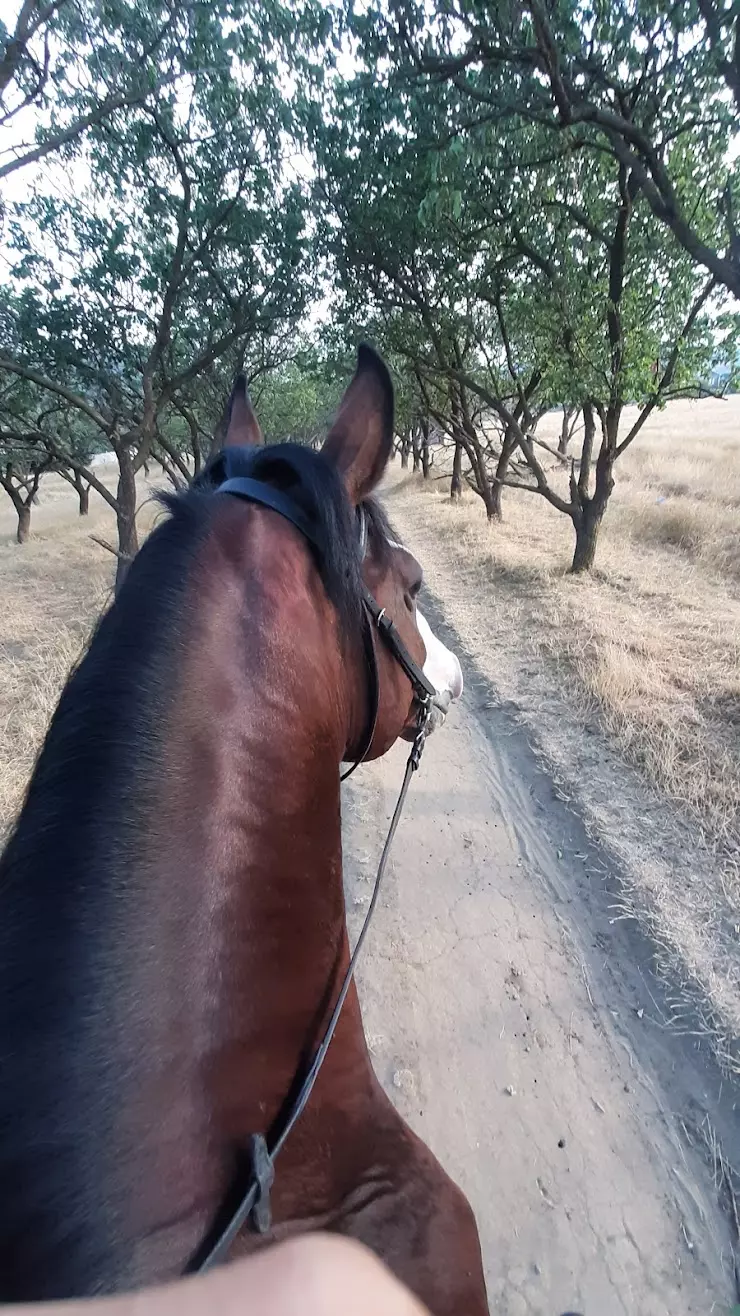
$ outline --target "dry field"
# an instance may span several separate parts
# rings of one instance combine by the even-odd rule
[[[115,521],[112,512],[96,494],[91,492],[89,517],[78,517],[76,495],[59,477],[51,476],[42,481],[39,504],[32,512],[32,539],[21,548],[14,543],[15,515],[9,501],[3,493],[0,510],[0,841],[17,808],[37,752],[66,676],[80,654],[98,616],[110,596],[114,571],[114,558],[90,539],[93,533],[109,540],[115,540]],[[149,504],[140,512],[140,525],[145,527],[151,514]],[[142,503],[149,492],[142,483]]]
[[[562,790],[580,803],[595,832],[610,842],[625,870],[624,908],[614,913],[647,921],[662,950],[664,961],[688,991],[677,996],[677,1014],[697,1004],[727,1066],[738,1068],[740,1026],[740,396],[725,401],[677,402],[655,417],[618,466],[617,487],[604,524],[593,577],[573,578],[567,572],[574,542],[571,523],[534,494],[505,490],[503,525],[488,527],[480,500],[470,491],[456,507],[449,502],[446,481],[403,481],[392,494],[392,514],[423,561],[427,578],[456,630],[502,698],[515,703],[556,772]],[[538,432],[553,441],[560,427],[554,415]]]
[[[737,852],[740,833],[740,396],[723,401],[676,402],[654,420],[618,466],[617,487],[605,524],[593,583],[561,579],[572,546],[569,523],[537,500],[512,491],[508,509],[517,525],[514,548],[526,557],[529,518],[537,514],[537,540],[530,564],[559,586],[563,624],[551,647],[554,656],[567,659],[578,679],[581,696],[594,704],[627,753],[663,791],[690,810],[717,843]]]

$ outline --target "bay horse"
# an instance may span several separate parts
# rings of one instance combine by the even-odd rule
[[[0,1301],[26,1301],[112,1293],[170,1279],[190,1268],[257,1173],[249,1147],[270,1148],[320,1039],[350,959],[342,882],[339,764],[382,755],[398,737],[416,735],[416,700],[407,669],[432,666],[442,709],[462,690],[459,663],[422,622],[415,605],[423,574],[413,556],[395,543],[373,494],[388,464],[393,438],[393,389],[387,369],[365,346],[321,452],[290,445],[265,447],[243,380],[235,386],[224,450],[190,491],[166,498],[169,512],[148,538],[62,694],[0,866]],[[333,1231],[368,1244],[437,1316],[484,1316],[487,1306],[476,1224],[467,1200],[396,1112],[372,1072],[356,990],[351,986],[313,1092],[280,1154],[271,1196],[272,1219],[238,1230],[231,1256],[313,1229]],[[370,644],[377,685],[371,686],[363,590],[395,631],[408,668],[378,632]],[[229,497],[228,474],[257,495]]]

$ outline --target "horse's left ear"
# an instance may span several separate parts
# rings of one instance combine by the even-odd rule
[[[393,387],[388,369],[380,356],[369,345],[363,344],[359,347],[356,372],[341,401],[337,415],[321,451],[336,465],[344,481],[351,502],[356,505],[369,495],[380,481],[392,452],[394,405]]]
[[[245,376],[240,373],[235,382],[229,403],[229,417],[223,447],[236,446],[255,446],[263,444],[264,440],[261,429],[250,400]]]

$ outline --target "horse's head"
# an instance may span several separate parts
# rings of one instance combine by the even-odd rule
[[[362,568],[364,582],[377,603],[395,625],[405,647],[437,691],[429,727],[440,724],[453,700],[460,696],[464,685],[458,657],[441,643],[416,605],[423,580],[422,568],[413,555],[390,537],[380,517],[369,516]],[[381,481],[392,453],[394,398],[390,375],[382,359],[365,345],[359,350],[357,370],[343,398],[336,418],[323,447],[323,454],[338,468],[353,508],[363,507]],[[379,674],[379,696],[378,719],[368,758],[382,754],[401,735],[412,739],[417,717],[413,690],[405,673],[386,644],[376,643]]]
[[[339,410],[322,449],[322,456],[339,476],[349,503],[346,519],[356,540],[352,551],[356,566],[359,557],[363,582],[381,613],[393,623],[402,645],[435,691],[428,728],[441,723],[452,701],[462,694],[463,680],[458,658],[438,640],[416,605],[423,578],[422,568],[410,552],[393,539],[384,517],[371,496],[381,481],[392,453],[394,400],[390,375],[382,359],[370,347],[360,347],[356,372],[340,403]],[[366,745],[372,710],[365,706],[366,680],[361,682],[362,695],[357,699],[346,756],[379,757],[400,735],[412,740],[419,717],[413,684],[390,643],[383,643],[377,634],[374,643],[378,674],[377,717],[371,743]],[[233,392],[225,447],[247,448],[262,444],[262,436],[243,381],[241,376]]]

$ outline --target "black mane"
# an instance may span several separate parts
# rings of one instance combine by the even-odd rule
[[[86,653],[69,678],[52,719],[20,814],[0,864],[0,1301],[106,1292],[124,1282],[126,1259],[116,1255],[118,1203],[109,1173],[118,1106],[123,1099],[121,1060],[111,1042],[110,1018],[125,978],[127,925],[124,911],[141,881],[141,843],[156,809],[156,783],[169,718],[176,712],[192,597],[191,570],[218,508],[220,496],[214,492],[223,471],[224,454],[216,457],[191,490],[164,499],[171,513],[154,529],[134,561],[118,597],[98,625]],[[336,471],[322,455],[292,444],[230,453],[242,472],[289,492],[315,528],[320,575],[348,635],[361,625],[361,567],[357,521]],[[379,507],[372,501],[365,505],[373,554],[388,553],[389,528]]]

